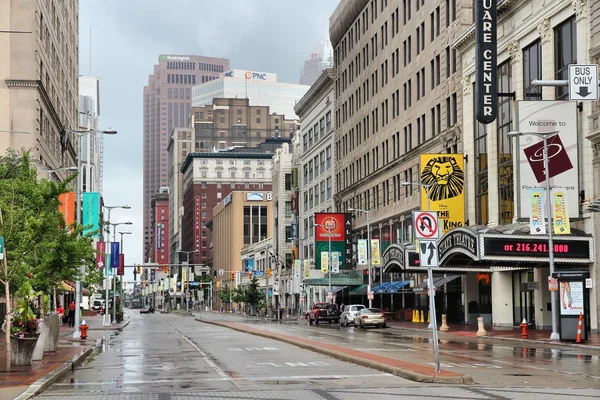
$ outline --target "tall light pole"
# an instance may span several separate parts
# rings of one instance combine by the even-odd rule
[[[112,324],[116,324],[116,281],[117,283],[116,273],[113,273],[113,292],[112,315]],[[116,227],[120,225],[130,225],[132,224],[131,220],[126,222],[112,223],[108,222],[113,226],[114,231],[113,236],[113,241],[116,242]],[[110,268],[113,268],[112,264]],[[118,259],[119,255],[117,255]]]
[[[186,278],[189,283],[189,254],[194,254],[198,252],[196,251],[185,251],[179,250],[178,253],[182,253],[186,254],[186,264],[182,263],[182,269],[184,265],[185,265],[186,271]],[[187,293],[189,293],[189,286],[185,284],[185,292],[184,289],[184,284],[183,279],[181,280],[182,290],[182,301],[186,300],[185,301],[186,305],[186,311],[190,312],[189,311],[189,303],[187,300]],[[183,272],[182,274],[182,278],[183,278]]]
[[[107,222],[105,223],[108,227],[107,238],[108,243],[107,250],[107,258],[110,257],[110,224],[111,226],[110,220],[110,216],[112,209],[131,209],[131,207],[127,205],[121,206],[102,206],[108,210],[108,215]],[[109,270],[108,265],[109,263],[105,261],[105,306],[108,306],[109,286]],[[107,315],[109,315],[105,307],[105,312],[104,317],[103,326],[106,327],[111,325]],[[116,235],[115,240],[116,242]]]
[[[324,228],[328,233],[328,254],[327,258],[328,262],[328,272],[329,277],[328,286],[328,297],[331,296],[331,299],[327,299],[331,302],[333,302],[333,295],[331,291],[331,282],[332,268],[331,245],[331,227],[327,225],[314,223],[315,228],[317,226]]]
[[[349,208],[348,211],[352,211],[361,212],[366,214],[367,232],[367,257],[368,279],[368,287],[367,285],[368,297],[371,290],[371,283],[372,279],[371,274],[371,239],[370,218],[370,214],[372,210],[366,210],[354,208]],[[369,308],[372,308],[372,298],[369,298]]]
[[[117,134],[117,130],[71,130],[65,129],[65,133],[73,134],[77,139],[77,166],[76,199],[76,210],[77,226],[81,225],[81,201],[82,181],[81,166],[82,168],[81,156],[82,138],[87,135],[92,133],[107,134]],[[75,283],[75,300],[76,306],[74,322],[75,326],[73,337],[75,339],[80,339],[80,334],[79,328],[80,320],[81,288],[81,282],[80,278],[85,274],[85,266],[80,264],[80,273]]]
[[[429,305],[431,317],[428,328],[432,329],[432,337],[434,344],[434,352],[436,372],[440,373],[440,363],[439,348],[436,313],[435,296],[435,290],[433,282],[432,268],[427,268],[428,272]],[[425,184],[421,182],[401,182],[401,186],[419,186],[425,189],[427,201],[426,211],[430,211],[430,201],[427,189],[431,188],[432,184]]]
[[[554,272],[554,257],[553,238],[552,217],[551,194],[548,147],[547,138],[552,135],[556,134],[560,131],[543,132],[545,133],[535,132],[531,132],[511,131],[506,135],[510,137],[527,136],[535,136],[543,139],[543,157],[545,181],[547,225],[549,261],[549,272],[551,277]],[[550,336],[550,340],[559,340],[560,338],[558,331],[557,320],[557,295],[556,291],[551,291],[551,311],[552,331]]]
[[[127,231],[129,232],[119,232],[120,236],[121,234],[120,241],[120,250],[121,254],[124,254],[123,245],[123,235],[133,234],[132,233],[132,232]],[[124,303],[123,292],[123,275],[120,279],[120,301],[123,308]]]

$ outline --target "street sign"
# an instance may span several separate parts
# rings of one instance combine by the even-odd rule
[[[263,276],[265,275],[265,271],[253,271],[253,275],[256,276]]]
[[[419,240],[419,252],[420,266],[424,268],[438,268],[439,266],[438,254],[437,243],[435,240]]]
[[[373,291],[369,291],[368,294],[368,300],[373,300],[374,298],[374,293]]]
[[[558,285],[558,280],[549,276],[548,279],[548,287],[549,291],[557,291],[559,290]]]
[[[569,81],[569,100],[589,100],[596,101],[599,99],[598,74],[598,65],[582,65],[570,64],[568,73]]]
[[[4,258],[4,238],[2,237],[0,237],[0,260],[3,260]]]
[[[414,211],[413,214],[415,236],[417,240],[426,239],[438,239],[440,236],[440,232],[437,215],[437,212],[425,211]]]
[[[593,283],[592,278],[586,278],[585,281],[585,285],[586,289],[592,289],[593,287]]]
[[[327,300],[331,300],[329,301],[333,300],[333,294],[332,292],[328,292],[327,298],[329,299]]]
[[[218,271],[218,275],[221,276],[225,275],[224,274],[224,270],[223,269],[219,269]]]

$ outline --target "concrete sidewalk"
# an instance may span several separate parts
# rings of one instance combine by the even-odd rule
[[[0,342],[0,400],[15,399],[24,400],[40,393],[52,384],[58,381],[80,364],[96,349],[102,345],[104,336],[123,329],[129,324],[128,315],[121,323],[106,327],[102,327],[102,317],[98,316],[84,317],[89,328],[87,339],[72,339],[74,328],[63,325],[60,329],[58,347],[57,352],[45,352],[42,360],[33,362],[33,366],[12,367],[10,372],[5,372],[6,352],[4,340]]]

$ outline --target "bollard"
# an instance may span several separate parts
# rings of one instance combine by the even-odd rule
[[[412,322],[414,323],[418,322],[417,315],[418,312],[415,308],[412,313]]]
[[[420,323],[424,323],[424,313],[422,309],[420,312]]]
[[[442,317],[442,322],[440,327],[440,331],[444,331],[444,332],[449,330],[449,326],[447,324],[447,316],[446,314],[442,314],[441,319]]]
[[[525,317],[520,325],[521,331],[521,337],[525,339],[529,338],[528,337],[528,325],[526,320]]]
[[[478,330],[476,334],[476,336],[480,337],[481,336],[487,336],[488,332],[485,330],[484,325],[483,319],[482,317],[478,317],[477,320],[478,326]]]

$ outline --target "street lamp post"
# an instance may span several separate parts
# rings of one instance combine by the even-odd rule
[[[113,273],[113,293],[112,316],[112,323],[116,325],[116,286],[117,280],[116,275],[117,274]],[[111,223],[109,224],[113,226],[114,231],[113,236],[113,241],[116,242],[116,227],[120,225],[130,225],[133,223],[129,221],[126,222],[115,223]],[[110,268],[113,268],[112,264]],[[116,256],[119,257],[119,255]],[[122,235],[121,238],[122,240]]]
[[[328,286],[328,297],[331,296],[330,302],[333,302],[333,295],[331,291],[331,283],[332,267],[331,246],[331,228],[328,226],[321,224],[313,223],[315,224],[312,225],[321,227],[325,229],[328,233],[328,253],[327,257],[328,263],[328,270],[329,275]]]
[[[120,241],[120,250],[121,254],[124,254],[123,245],[123,235],[132,234],[132,232],[128,232],[130,231],[126,232],[119,232],[120,236],[121,234]],[[124,303],[123,292],[123,275],[120,279],[120,301],[123,308]]]
[[[76,210],[77,226],[81,225],[81,198],[82,184],[81,169],[82,165],[81,158],[81,148],[82,146],[81,139],[85,136],[92,133],[107,134],[116,134],[117,130],[69,130],[65,129],[65,132],[75,135],[77,139],[77,164],[76,201]],[[79,276],[75,283],[75,300],[76,306],[74,322],[75,326],[73,337],[75,339],[80,339],[80,333],[79,328],[80,322],[81,286],[81,281]],[[85,275],[85,266],[80,264],[80,276]]]
[[[354,211],[361,212],[366,214],[367,232],[367,257],[368,279],[368,285],[367,287],[368,297],[370,297],[372,277],[371,274],[371,239],[370,218],[370,214],[372,210],[366,210],[354,208],[349,208],[348,211]],[[372,308],[372,298],[369,298],[369,308]]]
[[[548,147],[547,138],[552,135],[556,134],[560,131],[542,132],[530,132],[512,131],[507,134],[509,137],[528,136],[535,136],[543,139],[543,157],[545,180],[546,203],[547,231],[548,237],[549,269],[550,277],[554,272],[554,257],[553,238],[552,217],[551,192]],[[557,320],[557,295],[556,291],[551,291],[551,311],[552,331],[550,336],[550,340],[559,340],[560,338],[558,331]]]
[[[189,284],[185,286],[185,292],[184,289],[184,285],[183,278],[181,282],[182,288],[182,301],[185,301],[186,307],[186,311],[190,312],[189,311],[189,303],[187,297],[188,292],[189,294]],[[186,263],[187,264],[182,264],[182,269],[184,265],[185,265],[186,273],[186,279],[189,283],[189,254],[193,254],[198,252],[196,251],[183,251],[179,250],[178,253],[185,253],[186,255]]]
[[[127,205],[122,206],[104,206],[108,211],[108,216],[106,225],[108,225],[107,239],[108,243],[107,249],[107,253],[106,257],[109,258],[110,246],[110,216],[112,209],[118,209],[116,208],[125,209],[130,209],[131,207]],[[109,288],[109,272],[108,263],[105,259],[105,278],[106,276],[105,285],[105,306],[109,306],[108,305]],[[111,325],[108,318],[108,313],[105,307],[103,326],[106,327]],[[116,234],[114,239],[116,242]]]

